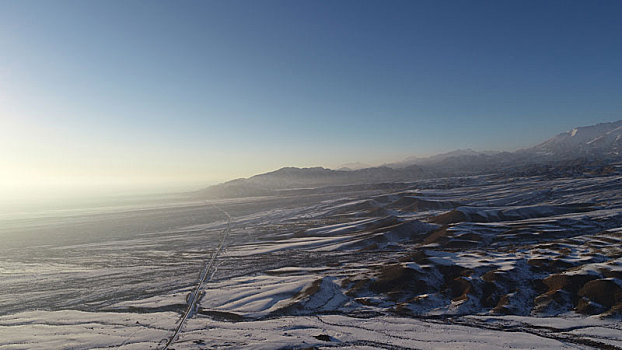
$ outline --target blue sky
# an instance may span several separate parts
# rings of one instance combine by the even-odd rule
[[[413,155],[425,155],[462,148],[509,150],[534,144],[572,127],[622,119],[622,1],[54,1],[4,1],[0,2],[0,160],[4,164],[0,176],[6,188],[19,179],[22,187],[84,183],[113,185],[199,183],[246,176],[284,166],[333,166],[354,161],[378,164]]]

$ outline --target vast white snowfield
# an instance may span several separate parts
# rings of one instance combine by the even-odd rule
[[[303,195],[212,201],[199,201],[56,216],[4,218],[0,226],[0,349],[150,349],[163,348],[187,307],[188,294],[197,286],[202,270],[217,249],[224,232],[228,232],[225,249],[216,256],[191,315],[170,349],[293,349],[312,348],[365,349],[622,349],[622,179],[621,175],[566,178],[484,176],[417,181],[395,191],[369,188],[363,191],[308,191]]]

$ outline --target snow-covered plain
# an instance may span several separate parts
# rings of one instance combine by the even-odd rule
[[[72,216],[3,220],[0,233],[5,243],[0,249],[0,349],[84,349],[117,347],[125,349],[160,348],[173,331],[203,265],[216,247],[227,222],[218,207],[232,215],[227,250],[220,256],[213,279],[205,285],[197,314],[189,320],[172,349],[242,348],[265,349],[337,348],[348,349],[533,349],[622,348],[622,176],[611,176],[551,179],[544,177],[507,178],[479,177],[428,180],[406,184],[402,190],[390,193],[372,189],[356,192],[309,191],[306,195],[201,202]]]

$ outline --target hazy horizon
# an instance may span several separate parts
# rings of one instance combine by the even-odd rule
[[[0,156],[0,189],[5,200],[76,197],[104,194],[173,192],[191,190],[288,166],[336,168],[354,162],[377,165],[466,148],[505,151],[530,146],[574,127],[622,119],[622,49],[616,43],[622,30],[620,2],[553,1],[549,2],[431,1],[393,3],[345,1],[331,3],[274,1],[183,2],[60,2],[4,1],[0,3]]]

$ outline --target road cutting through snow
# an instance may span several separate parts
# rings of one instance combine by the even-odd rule
[[[175,329],[173,334],[167,341],[162,350],[168,350],[169,348],[177,339],[183,328],[187,320],[193,316],[197,309],[197,304],[201,296],[201,292],[204,284],[211,280],[216,270],[216,262],[219,256],[224,249],[225,244],[231,230],[231,216],[225,211],[219,207],[212,205],[215,208],[223,213],[227,218],[227,222],[226,227],[223,231],[218,246],[204,266],[201,271],[197,285],[187,297],[186,301],[187,306]]]

